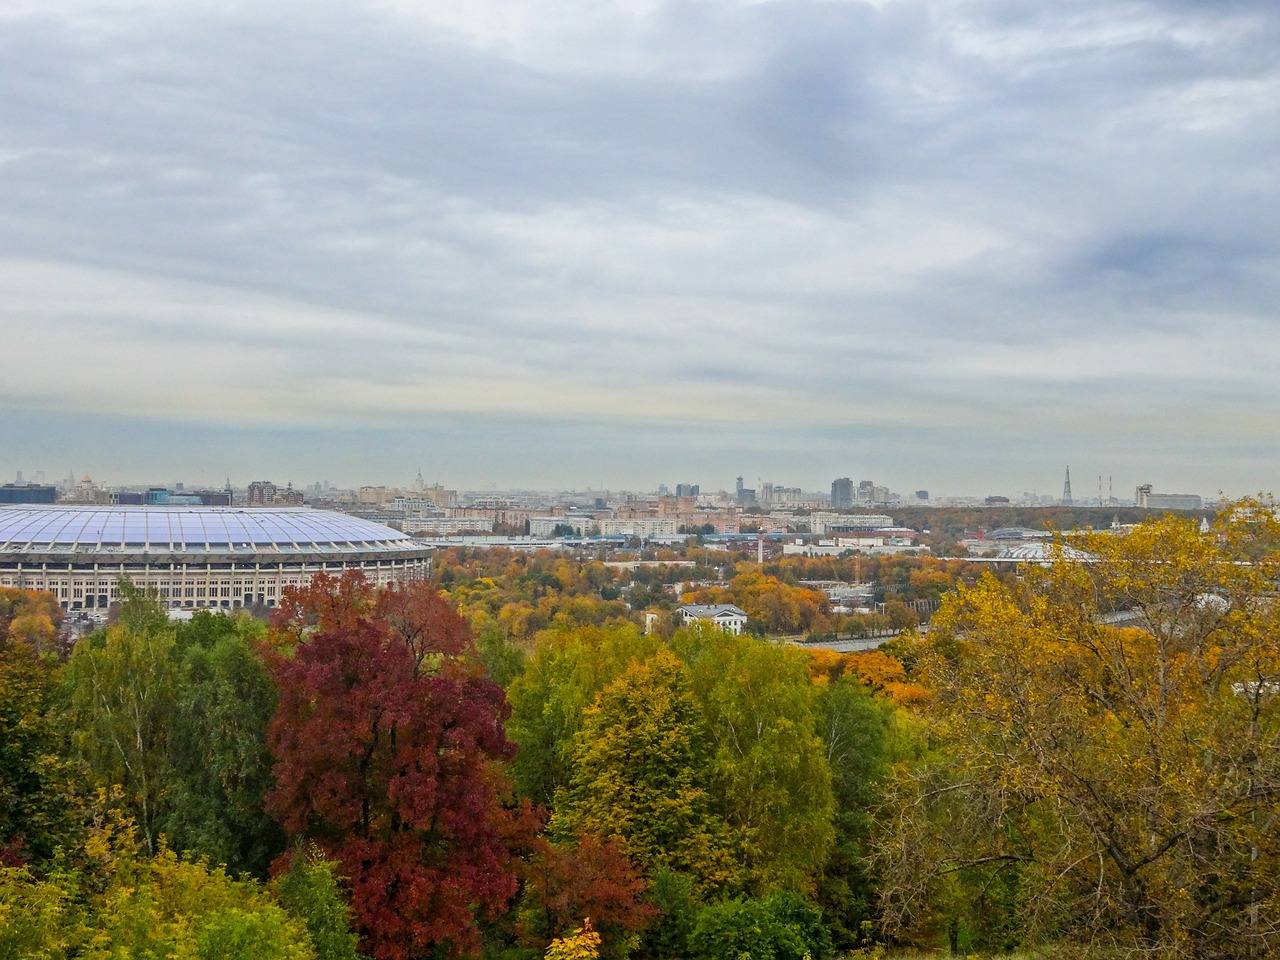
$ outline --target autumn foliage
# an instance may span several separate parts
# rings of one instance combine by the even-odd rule
[[[843,678],[857,681],[878,695],[883,696],[902,706],[917,706],[927,701],[928,693],[923,686],[909,678],[904,664],[898,657],[880,650],[849,653],[841,653],[827,649],[815,648],[809,650],[809,674],[815,683],[824,686]]]
[[[125,584],[118,622],[68,644],[54,597],[0,588],[0,958],[181,957],[196,960],[532,960],[829,960],[903,945],[964,955],[1239,960],[1280,954],[1280,530],[1271,506],[1250,502],[1225,512],[1210,529],[1176,518],[1072,539],[1083,553],[986,576],[973,564],[924,558],[784,557],[766,566],[689,547],[690,567],[608,565],[592,558],[455,549],[441,554],[435,582],[376,586],[353,574],[287,592],[270,628],[242,612],[172,621],[157,598]],[[871,651],[842,653],[757,632],[841,632],[913,619],[946,592],[935,618]],[[742,635],[667,619],[682,582],[701,585],[683,599],[735,600],[755,621]],[[832,614],[802,578],[876,583],[886,614]]]
[[[33,857],[49,856],[73,824],[71,788],[74,771],[57,753],[59,725],[50,710],[57,696],[46,660],[39,651],[40,643],[53,635],[50,607],[56,612],[51,595],[0,588],[0,864],[23,864]],[[47,637],[42,625],[50,624]]]
[[[25,644],[40,653],[49,652],[52,648],[61,618],[61,612],[53,595],[49,593],[4,587],[0,587],[0,638],[8,638]]]
[[[676,655],[663,649],[647,662],[631,666],[621,677],[604,688],[594,704],[586,710],[582,735],[577,747],[574,776],[557,809],[551,825],[554,832],[569,836],[584,832],[619,838],[624,850],[647,870],[663,866],[690,873],[708,886],[727,885],[735,881],[727,833],[715,809],[714,799],[706,788],[712,773],[707,742],[710,735]]]
[[[595,960],[600,955],[601,937],[593,928],[589,917],[585,918],[582,927],[574,930],[564,937],[555,939],[549,946],[545,954],[545,960]]]
[[[527,873],[524,905],[520,922],[522,938],[526,943],[540,945],[573,928],[585,918],[589,918],[603,941],[614,948],[624,948],[628,937],[644,929],[658,912],[645,898],[648,884],[643,872],[627,857],[618,841],[600,839],[590,834],[582,834],[572,843],[554,844],[540,838]]]
[[[1280,529],[1270,511],[1253,504],[1202,532],[1194,521],[1173,518],[1147,523],[1122,536],[1094,534],[1077,540],[1090,562],[1065,558],[1046,568],[1031,568],[1012,586],[989,577],[952,595],[932,624],[920,663],[932,694],[926,715],[936,750],[897,772],[888,792],[879,853],[887,882],[881,899],[890,929],[902,936],[945,927],[970,929],[993,947],[1065,941],[1087,956],[1188,958],[1276,956],[1280,946],[1280,610],[1275,601]]]
[[[339,863],[351,886],[354,912],[365,950],[380,960],[409,960],[437,949],[456,954],[473,953],[478,944],[478,920],[504,910],[517,890],[511,849],[515,820],[500,802],[505,788],[498,764],[515,753],[502,728],[507,712],[503,694],[467,657],[471,641],[465,624],[433,586],[421,582],[375,590],[358,576],[320,577],[290,600],[275,625],[282,636],[303,639],[290,655],[278,657],[273,668],[280,690],[280,705],[269,732],[277,784],[267,801],[291,838],[310,838]]]
[[[733,603],[738,605],[748,614],[749,618],[770,632],[791,634],[827,627],[828,602],[825,595],[817,591],[789,584],[778,578],[764,573],[757,569],[750,569],[738,574],[724,587],[710,587],[686,593],[681,599],[683,603]]]

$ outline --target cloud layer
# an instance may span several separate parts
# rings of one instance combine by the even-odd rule
[[[324,3],[8,2],[0,12],[0,430],[0,470],[79,464],[130,478],[192,471],[218,435],[224,459],[201,470],[396,480],[422,460],[449,481],[646,484],[699,471],[714,486],[740,470],[811,486],[848,471],[947,490],[1049,488],[1066,460],[1131,481],[1239,491],[1271,486],[1280,431],[1280,61],[1280,10],[1272,1],[881,0],[877,2],[328,2]]]

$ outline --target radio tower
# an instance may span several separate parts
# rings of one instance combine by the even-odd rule
[[[1062,506],[1073,506],[1069,465],[1066,467],[1066,473],[1062,498]]]

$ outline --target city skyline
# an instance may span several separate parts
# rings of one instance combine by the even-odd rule
[[[1176,493],[1174,486],[1147,478],[1132,484],[1109,475],[1090,475],[1088,491],[1079,488],[1071,503],[1064,500],[1052,490],[1041,486],[1016,487],[997,483],[981,489],[961,490],[942,489],[910,481],[890,482],[877,470],[870,471],[875,480],[866,476],[835,478],[827,483],[797,482],[794,477],[738,474],[723,482],[720,476],[703,477],[693,476],[663,477],[647,483],[608,483],[600,480],[568,485],[523,483],[517,478],[478,484],[459,483],[448,473],[428,474],[419,467],[416,476],[337,478],[331,472],[302,477],[261,470],[232,478],[229,474],[219,479],[175,471],[145,477],[106,475],[89,470],[52,471],[40,467],[33,469],[18,468],[7,475],[0,473],[0,485],[16,483],[74,487],[85,477],[102,489],[141,489],[173,486],[190,491],[222,491],[226,486],[242,492],[261,482],[314,495],[315,489],[351,492],[367,486],[407,491],[430,488],[451,488],[458,493],[535,493],[548,495],[597,492],[648,495],[690,496],[680,488],[692,486],[704,497],[723,496],[734,499],[736,483],[740,498],[743,486],[752,494],[751,502],[773,503],[764,491],[777,488],[788,493],[799,492],[809,499],[829,498],[833,506],[851,508],[874,505],[878,499],[868,499],[861,487],[891,494],[904,506],[1004,495],[1018,502],[1034,496],[1043,504],[1087,506],[1132,503],[1134,490],[1143,486],[1162,494]],[[1274,494],[1268,490],[1248,492],[1187,488],[1184,492],[1202,494],[1208,499]],[[835,484],[852,482],[848,501],[837,502]]]
[[[892,485],[961,492],[1057,491],[1067,462],[1086,491],[1095,473],[1174,490],[1271,491],[1277,465],[1280,265],[1280,7],[1258,0],[1217,4],[915,0],[837,3],[573,4],[162,4],[148,0],[16,0],[0,12],[0,333],[6,365],[0,388],[0,471],[90,469],[121,478],[168,476],[392,481],[426,465],[456,485],[641,486],[746,473],[822,489],[860,465]]]

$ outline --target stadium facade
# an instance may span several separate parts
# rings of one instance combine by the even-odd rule
[[[0,506],[0,585],[53,592],[65,611],[104,609],[117,600],[121,579],[155,592],[166,606],[173,609],[275,607],[288,587],[305,585],[320,572],[336,575],[355,568],[375,583],[421,579],[430,576],[432,548],[395,529],[344,514],[303,508],[168,506]]]

